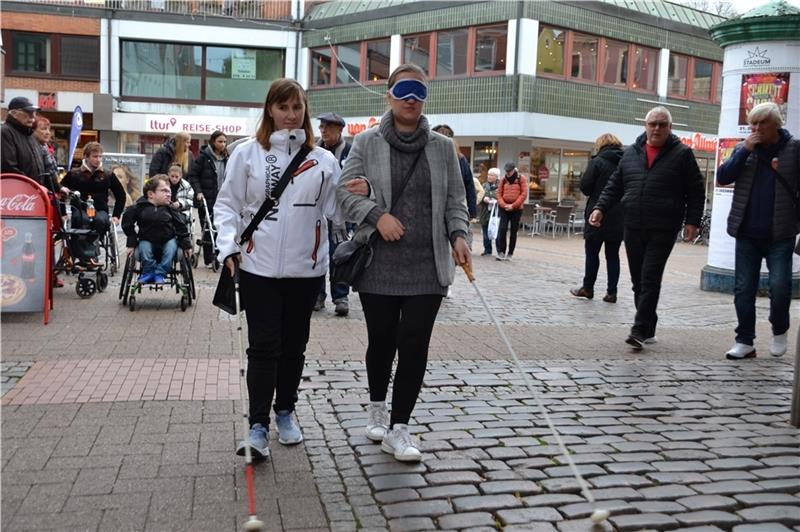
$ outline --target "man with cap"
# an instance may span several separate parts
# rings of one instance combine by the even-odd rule
[[[352,145],[341,138],[345,122],[341,116],[333,112],[327,112],[316,116],[320,121],[320,138],[317,145],[329,151],[335,156],[341,167],[349,154]],[[330,287],[332,300],[335,306],[335,312],[337,316],[347,316],[349,312],[349,302],[348,298],[349,290],[347,285],[339,284],[335,285],[331,282]],[[348,232],[346,226],[334,226],[329,220],[329,261],[339,243],[348,239]],[[324,282],[313,310],[318,311],[325,307],[326,294]]]
[[[43,156],[40,146],[33,135],[33,125],[36,112],[39,108],[33,105],[29,99],[21,96],[12,99],[9,103],[6,121],[2,126],[2,150],[1,159],[2,173],[13,173],[25,175],[52,190],[54,185],[50,180],[45,168]]]
[[[515,249],[518,229],[528,191],[527,179],[517,172],[515,163],[507,162],[504,167],[505,175],[498,185],[497,194],[497,199],[500,218],[500,223],[496,242],[497,256],[496,261],[511,261]],[[508,250],[506,246],[506,235],[510,227],[510,235],[508,239]]]

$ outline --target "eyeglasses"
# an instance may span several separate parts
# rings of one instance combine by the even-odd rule
[[[169,188],[160,188],[156,189],[156,192],[166,193],[170,193],[171,195],[171,189]]]
[[[659,121],[655,122],[647,122],[646,125],[651,128],[655,129],[656,128],[666,128],[669,126],[669,122],[665,121]]]
[[[427,100],[428,88],[423,82],[415,79],[404,79],[396,82],[389,90],[390,96],[396,100],[407,100],[412,99],[420,102],[424,102]]]

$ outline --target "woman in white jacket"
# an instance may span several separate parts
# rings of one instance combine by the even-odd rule
[[[338,163],[328,151],[315,146],[306,94],[296,80],[280,79],[272,83],[267,95],[262,118],[255,137],[242,143],[231,156],[226,167],[226,177],[214,206],[214,223],[218,230],[217,243],[219,254],[232,275],[239,266],[241,300],[248,324],[247,373],[251,449],[256,457],[269,458],[268,441],[269,411],[275,394],[276,422],[280,443],[288,445],[302,442],[302,434],[292,415],[303,368],[313,305],[320,290],[328,267],[328,220],[341,224],[336,208],[335,189],[340,171]],[[295,154],[304,144],[312,150],[291,179],[273,209],[260,224],[246,247],[240,250],[238,239],[265,200],[267,194],[271,194]],[[245,447],[242,441],[236,453],[244,456]]]

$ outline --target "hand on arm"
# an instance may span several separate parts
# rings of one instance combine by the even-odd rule
[[[471,270],[472,266],[471,253],[468,245],[463,237],[459,236],[455,240],[452,246],[452,255],[456,264],[460,266],[466,265]]]
[[[383,239],[388,242],[398,241],[405,234],[405,228],[400,221],[389,213],[384,213],[378,220],[376,227]]]
[[[360,178],[355,178],[345,183],[345,187],[349,193],[362,196],[369,196],[369,185],[366,179]]]

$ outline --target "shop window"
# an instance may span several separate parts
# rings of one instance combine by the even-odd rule
[[[374,41],[366,43],[366,67],[367,71],[366,76],[367,81],[378,81],[388,79],[390,72],[390,39]]]
[[[283,53],[278,50],[270,50],[218,47],[206,47],[206,77],[205,84],[207,100],[261,103],[271,82],[281,77],[283,72]]]
[[[2,30],[3,41],[10,43],[7,51],[9,57],[4,66],[6,75],[29,75],[34,77],[67,78],[93,80],[99,79],[100,55],[99,37],[93,36],[68,35],[10,31]]]
[[[122,46],[122,96],[184,100],[201,100],[202,47],[193,45],[147,42],[123,41]]]
[[[564,76],[564,54],[566,35],[566,31],[548,26],[541,26],[538,39],[537,68],[537,74],[551,74],[560,76]]]
[[[722,64],[718,63],[715,63],[714,68],[714,79],[715,95],[714,102],[717,103],[721,102],[722,92]]]
[[[60,70],[63,75],[85,78],[95,78],[99,77],[100,65],[100,59],[99,40],[95,37],[73,36],[63,35],[60,40]]]
[[[338,59],[336,71],[336,84],[350,84],[358,82],[361,78],[361,43],[351,43],[337,46],[337,57]]]
[[[712,62],[702,60],[695,58],[694,63],[692,87],[692,97],[696,99],[710,101],[712,93],[712,83],[714,66]]]
[[[505,64],[507,44],[507,25],[503,24],[493,26],[477,27],[476,32],[475,63],[475,72],[505,71]]]
[[[678,54],[670,54],[668,74],[668,95],[672,96],[687,97],[688,70],[689,58]]]
[[[468,29],[459,29],[457,30],[439,32],[437,36],[436,73],[436,77],[444,77],[462,75],[467,74]]]
[[[604,66],[602,79],[603,83],[612,85],[616,87],[623,88],[627,88],[627,76],[629,44],[606,39],[604,47]]]
[[[572,40],[571,65],[571,77],[588,81],[596,81],[597,77],[597,54],[599,42],[599,38],[594,36],[577,33],[572,33]]]
[[[655,92],[657,88],[658,68],[658,50],[639,46],[634,46],[634,68],[632,89],[650,92]]]
[[[430,74],[429,70],[431,55],[431,34],[426,34],[422,35],[417,35],[403,38],[403,62],[417,65],[424,70],[426,74]]]
[[[13,35],[13,64],[12,68],[14,71],[25,72],[51,73],[51,41],[48,35],[41,34],[15,33]]]
[[[332,85],[332,54],[330,48],[319,48],[311,51],[311,86],[317,86]]]
[[[473,173],[476,175],[486,175],[486,174],[490,168],[497,167],[497,157],[498,147],[497,142],[490,142],[478,141],[474,143],[473,158]]]

